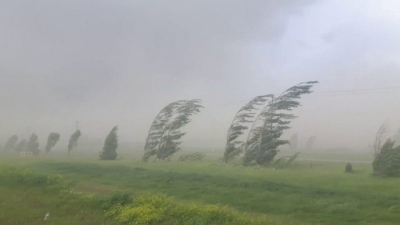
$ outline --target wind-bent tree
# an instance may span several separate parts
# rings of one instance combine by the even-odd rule
[[[313,148],[316,138],[316,136],[311,136],[306,143],[305,147],[307,148],[305,149],[311,150]]]
[[[25,149],[27,141],[25,140],[27,139],[22,139],[19,143],[15,145],[14,150],[17,152],[21,152]]]
[[[32,154],[34,155],[39,155],[40,149],[38,148],[39,146],[38,140],[38,136],[34,133],[33,133],[30,138],[28,142],[26,144],[26,151],[34,153]]]
[[[99,155],[101,160],[115,160],[117,156],[116,150],[118,146],[118,137],[117,132],[118,128],[116,125],[110,132],[106,138],[105,141],[104,145],[103,150]]]
[[[18,140],[18,136],[16,135],[14,135],[10,137],[5,144],[4,149],[6,151],[10,150],[14,148]]]
[[[294,133],[290,139],[290,148],[294,150],[298,149],[297,148],[298,140],[298,135],[296,132],[295,135]]]
[[[385,176],[395,176],[399,177],[400,175],[400,146],[396,146],[395,142],[388,138],[384,144],[383,143],[378,153],[375,154],[375,157],[373,163],[372,162],[374,173]]]
[[[181,106],[188,101],[184,100],[178,100],[180,101],[173,102],[168,105],[161,110],[154,120],[149,130],[144,150],[145,150],[145,153],[142,160],[144,161],[148,161],[148,160],[151,156],[156,155],[159,146],[160,140],[166,129],[166,126],[174,114],[177,108],[181,107]]]
[[[186,133],[179,130],[186,125],[191,122],[190,117],[195,114],[199,113],[201,108],[204,108],[201,104],[201,100],[197,99],[192,100],[182,100],[174,102],[162,109],[153,122],[151,128],[150,126],[149,134],[146,141],[145,150],[143,161],[147,161],[151,156],[156,155],[157,159],[164,160],[172,155],[176,152],[180,150],[179,146],[181,142],[179,141]]]
[[[236,114],[228,130],[227,138],[224,156],[224,162],[227,163],[234,158],[242,153],[245,147],[243,142],[236,140],[248,129],[248,125],[254,122],[253,120],[256,115],[256,111],[259,110],[260,106],[264,105],[271,96],[272,95],[264,95],[262,96],[258,96],[254,98],[239,110]]]
[[[253,161],[255,161],[258,165],[262,165],[271,162],[279,151],[277,147],[291,143],[287,140],[282,140],[280,138],[284,131],[290,128],[289,125],[296,116],[290,113],[293,109],[299,107],[300,103],[298,100],[302,95],[311,93],[311,88],[318,82],[314,81],[300,83],[290,88],[283,92],[280,96],[276,97],[274,95],[270,95],[270,100],[266,106],[261,111],[253,123],[253,126],[249,132],[245,149],[245,153],[243,161],[244,165],[247,165]]]
[[[79,137],[81,136],[81,132],[80,130],[76,130],[71,136],[69,141],[68,148],[68,154],[69,154],[71,150],[75,149],[77,146]]]
[[[374,156],[380,153],[381,149],[385,142],[386,137],[389,129],[388,126],[388,125],[385,121],[379,128],[375,136],[375,139],[372,147],[373,149],[373,154]]]
[[[56,144],[60,139],[60,134],[56,133],[50,133],[48,137],[46,146],[45,148],[47,154]]]

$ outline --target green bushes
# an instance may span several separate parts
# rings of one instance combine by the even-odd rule
[[[107,200],[103,201],[103,206],[105,206],[106,215],[114,219],[123,224],[147,225],[158,224],[189,224],[193,225],[202,224],[222,224],[237,225],[241,224],[245,225],[260,224],[269,224],[265,217],[254,218],[245,214],[241,214],[236,211],[216,205],[211,205],[189,204],[178,202],[173,198],[162,194],[155,195],[147,193],[137,197],[128,204],[127,200],[131,199],[125,193],[117,195],[113,195]]]
[[[352,173],[353,171],[352,166],[349,162],[347,165],[346,163],[345,169],[345,173]]]
[[[400,146],[394,147],[395,142],[390,139],[388,139],[382,147],[379,153],[376,154],[373,163],[373,167],[374,173],[385,176],[400,176]]]
[[[23,187],[42,187],[48,190],[51,189],[57,189],[57,190],[66,188],[68,185],[64,182],[60,176],[48,175],[41,174],[31,173],[25,170],[19,170],[12,167],[4,167],[0,169],[0,185],[14,187],[22,186]]]

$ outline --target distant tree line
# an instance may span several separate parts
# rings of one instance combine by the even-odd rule
[[[301,105],[299,100],[302,95],[311,93],[311,88],[318,82],[314,81],[300,83],[290,88],[283,92],[278,96],[274,96],[273,94],[258,96],[253,99],[239,110],[233,120],[227,135],[227,141],[224,156],[225,163],[240,155],[243,155],[243,164],[248,165],[253,162],[259,165],[263,165],[272,161],[279,151],[279,146],[289,144],[290,140],[284,140],[280,138],[284,131],[290,128],[289,124],[296,116],[289,112]],[[179,100],[171,103],[164,107],[158,114],[153,121],[147,136],[142,161],[147,162],[153,155],[158,160],[166,160],[180,150],[181,139],[186,133],[181,129],[191,122],[191,117],[199,113],[203,107],[200,99],[193,99],[191,100]],[[28,151],[37,156],[40,152],[37,134],[32,134],[28,141],[22,139],[18,144],[18,137],[15,135],[9,138],[4,148],[5,150],[14,149],[19,152],[24,151]],[[106,137],[103,149],[99,155],[100,159],[105,160],[113,160],[117,158],[118,138],[117,131],[119,127],[115,126]],[[49,134],[45,148],[45,152],[49,153],[54,146],[59,142],[61,134],[53,132]],[[71,136],[68,143],[68,154],[76,148],[81,134],[81,130],[76,130]],[[203,154],[194,154],[190,155],[184,155],[179,159],[183,161],[202,158]],[[297,148],[297,134],[291,138],[293,148]],[[244,134],[249,129],[245,141],[239,140],[239,137]]]

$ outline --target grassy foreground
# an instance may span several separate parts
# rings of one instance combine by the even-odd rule
[[[52,218],[45,224],[208,224],[363,224],[397,224],[400,219],[400,179],[392,178],[381,178],[372,176],[371,165],[365,164],[354,164],[355,174],[344,174],[344,163],[309,163],[303,162],[297,168],[276,170],[272,168],[246,168],[238,166],[226,166],[213,161],[198,163],[167,162],[163,163],[142,163],[126,159],[108,162],[91,159],[66,158],[62,157],[20,158],[16,156],[8,156],[0,159],[1,164],[29,171],[33,174],[45,174],[50,177],[56,177],[69,186],[70,193],[53,188],[51,184],[35,186],[30,183],[6,182],[3,177],[0,186],[0,221],[7,221],[1,224],[43,224],[43,216],[49,211]],[[125,204],[118,204],[104,208],[98,201],[122,192],[129,192],[134,199]],[[144,214],[153,219],[139,221],[137,215]],[[147,196],[147,200],[141,205],[134,200]],[[89,201],[85,196],[91,196]],[[152,201],[161,201],[156,204]]]

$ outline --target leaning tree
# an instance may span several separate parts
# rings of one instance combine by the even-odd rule
[[[60,139],[60,134],[58,133],[53,133],[55,132],[51,133],[50,133],[48,137],[47,142],[45,149],[46,153],[48,153],[56,144]]]
[[[18,136],[16,135],[14,135],[10,137],[5,144],[4,149],[6,151],[13,149],[14,149],[15,146],[18,140]]]
[[[35,155],[39,155],[40,149],[39,150],[38,146],[39,148],[38,137],[34,132],[30,137],[30,138],[26,144],[26,151],[28,152],[32,152],[34,156]]]
[[[248,125],[254,122],[254,118],[256,115],[256,113],[260,106],[264,105],[271,96],[272,95],[264,95],[262,96],[258,96],[254,98],[237,112],[228,130],[227,138],[224,156],[224,162],[227,163],[234,158],[242,153],[244,149],[245,145],[242,141],[236,140],[249,128]]]
[[[150,157],[155,155],[160,160],[164,160],[180,150],[180,140],[186,133],[181,131],[181,128],[191,122],[190,116],[199,113],[201,108],[203,108],[199,99],[194,99],[192,100],[180,100],[169,104],[161,110],[154,120],[149,130],[145,146],[145,152],[142,160],[146,162]]]
[[[14,149],[16,152],[20,152],[24,151],[24,150],[26,147],[26,143],[27,143],[26,139],[22,139],[19,143],[18,141],[18,144],[15,145]]]
[[[224,156],[226,162],[234,157],[244,151],[243,164],[247,165],[254,161],[260,165],[271,162],[278,152],[278,147],[282,145],[290,143],[289,141],[280,139],[284,131],[290,128],[289,124],[296,116],[289,112],[300,105],[299,99],[301,95],[311,93],[311,88],[318,82],[312,81],[298,84],[288,89],[277,97],[271,94],[258,97],[252,100],[237,113],[228,132],[227,144]],[[236,140],[241,136],[247,128],[250,123],[251,127],[247,135],[245,142]],[[262,106],[261,112],[258,110],[258,106]],[[255,114],[256,110],[259,114]]]
[[[81,136],[81,132],[80,130],[76,130],[71,136],[69,141],[68,148],[68,154],[69,154],[71,150],[75,149],[77,146],[79,137]]]
[[[117,156],[116,150],[118,146],[118,136],[117,134],[118,126],[114,126],[116,127],[113,127],[109,134],[107,136],[105,140],[105,141],[102,153],[101,151],[99,155],[99,156],[101,160],[115,160]]]

